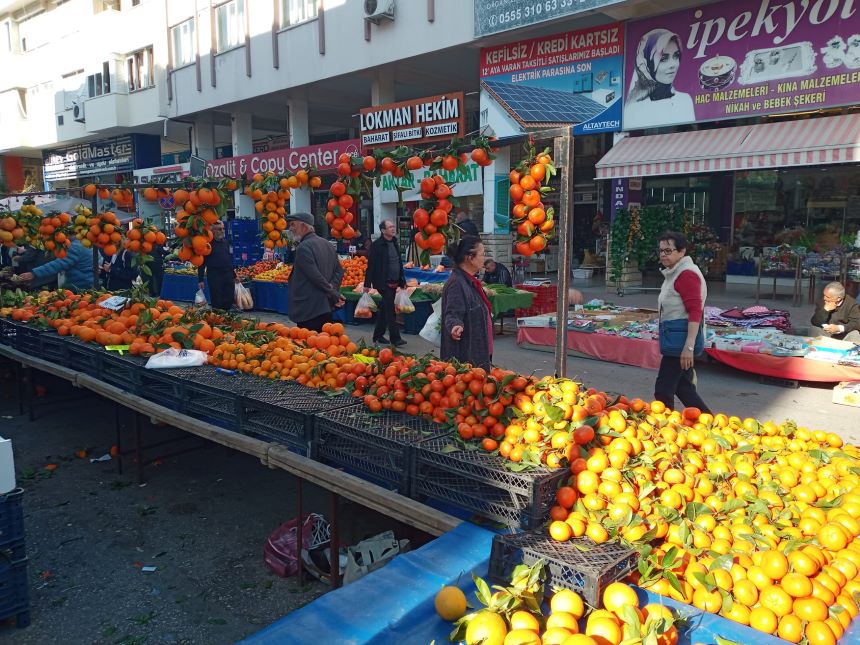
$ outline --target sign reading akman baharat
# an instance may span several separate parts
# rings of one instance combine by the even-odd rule
[[[360,111],[361,144],[363,148],[408,145],[451,139],[462,135],[464,131],[464,92],[449,94],[365,108]]]

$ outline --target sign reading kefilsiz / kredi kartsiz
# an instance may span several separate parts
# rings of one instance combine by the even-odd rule
[[[474,36],[479,37],[564,17],[619,3],[624,0],[474,0]]]
[[[482,93],[494,101],[524,128],[544,127],[564,123],[574,124],[574,134],[621,131],[624,27],[623,23],[612,23],[604,26],[561,33],[482,49],[480,70]]]
[[[624,129],[629,130],[767,114],[806,111],[857,103],[860,96],[860,4],[855,0],[726,0],[629,23],[626,43]]]

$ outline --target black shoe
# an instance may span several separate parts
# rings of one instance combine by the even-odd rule
[[[382,336],[382,337],[372,339],[374,344],[386,345],[390,344],[389,340],[386,337]]]
[[[392,342],[392,344],[396,347],[400,347],[406,345],[407,343],[408,342],[401,338]]]

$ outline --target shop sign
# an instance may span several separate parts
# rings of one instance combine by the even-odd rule
[[[621,130],[624,26],[621,22],[604,26],[562,33],[481,49],[481,89],[525,128],[548,123],[574,123],[574,134],[588,134]]]
[[[860,92],[860,18],[855,0],[726,0],[628,24],[625,70],[628,85],[623,118],[624,130],[629,130],[769,114],[813,110],[856,103]]]
[[[628,202],[629,183],[627,178],[613,178],[610,183],[610,222],[614,222],[616,215],[618,211],[627,208]]]
[[[420,183],[423,178],[431,176],[432,172],[426,169],[419,169],[406,174],[402,177],[396,178],[389,173],[382,176],[380,185],[381,199],[382,203],[394,203],[398,201],[397,187],[405,189],[403,193],[403,202],[420,200]],[[452,172],[441,169],[435,172],[443,177],[445,183],[451,186],[455,197],[478,195],[483,194],[483,177],[480,166],[471,161],[464,167],[462,166]]]
[[[160,183],[175,183],[190,175],[190,163],[181,163],[145,169],[134,170],[135,183],[139,184]]]
[[[252,142],[252,152],[256,153],[277,150],[281,150],[290,148],[290,137],[287,135],[282,135],[280,136],[272,137],[256,140]]]
[[[616,4],[623,0],[474,0],[474,34],[476,38],[580,13]]]
[[[48,182],[106,174],[113,174],[132,170],[134,166],[134,144],[130,134],[96,142],[82,143],[60,149],[48,150],[43,153],[44,171],[44,180]]]
[[[464,129],[464,92],[456,92],[451,94],[428,97],[420,99],[365,108],[360,111],[361,144],[363,148],[408,145],[449,139],[463,135]]]
[[[359,139],[351,139],[346,141],[257,153],[206,162],[206,177],[235,177],[244,176],[250,179],[254,174],[271,172],[281,175],[311,166],[322,172],[336,170],[339,155],[345,152],[354,155],[359,154]]]

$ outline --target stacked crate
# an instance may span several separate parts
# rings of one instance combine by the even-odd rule
[[[521,318],[535,316],[548,313],[555,313],[557,309],[557,285],[527,286],[529,285],[514,285],[518,289],[530,292],[536,294],[531,306],[526,309],[515,309],[515,318]]]
[[[17,488],[0,496],[0,622],[14,617],[18,627],[25,627],[30,624],[29,601],[27,579],[27,563],[22,505],[23,489]]]
[[[234,266],[245,266],[253,264],[262,259],[263,248],[259,236],[260,232],[258,220],[254,219],[235,219],[229,221],[228,239],[231,245]]]

